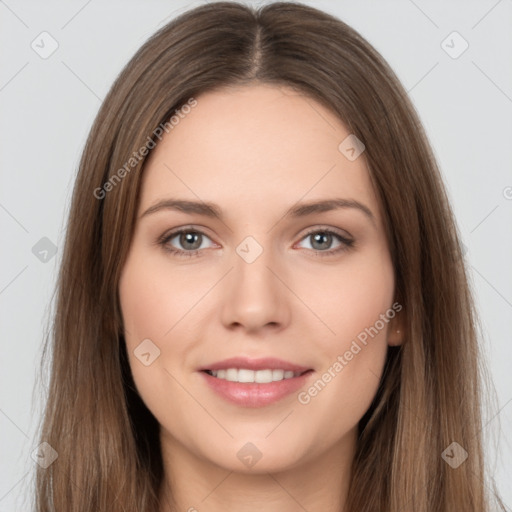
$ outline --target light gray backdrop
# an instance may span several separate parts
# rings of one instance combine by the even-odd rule
[[[38,446],[34,437],[36,421],[41,408],[37,393],[32,408],[32,393],[39,388],[35,378],[39,362],[43,332],[61,253],[66,215],[77,164],[87,134],[100,103],[121,68],[148,37],[176,15],[202,2],[73,0],[57,1],[0,0],[0,104],[1,163],[0,222],[2,233],[2,262],[0,266],[1,350],[0,357],[0,512],[28,510],[31,480],[35,463],[31,455]],[[399,0],[377,2],[313,0],[304,2],[333,13],[360,32],[387,59],[407,89],[423,121],[441,166],[465,246],[485,333],[483,343],[496,389],[496,403],[489,405],[484,433],[490,438],[488,451],[495,463],[495,480],[509,508],[512,503],[512,387],[511,382],[512,324],[512,0],[449,1]],[[491,437],[501,431],[496,448]]]

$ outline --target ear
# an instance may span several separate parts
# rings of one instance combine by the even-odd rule
[[[399,312],[393,317],[390,321],[388,325],[387,342],[389,346],[398,346],[403,344],[404,338],[405,329],[406,321],[406,315],[403,309]]]

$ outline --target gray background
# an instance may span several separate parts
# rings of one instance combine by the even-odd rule
[[[1,342],[0,373],[0,512],[28,510],[30,487],[35,464],[30,455],[36,447],[35,428],[41,406],[36,373],[39,364],[43,329],[48,324],[49,307],[61,254],[66,217],[73,181],[85,139],[101,101],[121,68],[148,37],[176,15],[203,2],[73,0],[65,2],[0,0],[0,104],[1,161],[0,218],[3,245],[0,273]],[[334,14],[359,31],[386,58],[410,94],[424,124],[441,167],[463,239],[484,332],[483,346],[496,391],[495,401],[488,404],[484,430],[496,482],[508,507],[512,506],[512,381],[511,377],[512,283],[512,0],[450,1],[403,0],[381,1],[304,1]],[[441,43],[455,30],[469,43],[467,51],[452,59]],[[31,47],[32,41],[42,46],[40,33],[46,31],[59,43],[56,51],[45,60]],[[447,39],[453,53],[462,49],[461,40]],[[49,50],[51,40],[45,39],[44,48]]]

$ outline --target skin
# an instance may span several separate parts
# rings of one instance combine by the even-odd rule
[[[308,404],[300,404],[295,392],[274,404],[258,408],[242,407],[223,400],[206,385],[197,368],[233,356],[261,357],[272,356],[314,369],[303,389],[308,389],[351,345],[352,341],[393,305],[395,280],[378,199],[374,192],[363,154],[351,162],[337,148],[350,133],[336,116],[320,104],[286,87],[257,84],[206,93],[197,97],[198,104],[162,140],[152,152],[144,172],[137,223],[120,282],[119,293],[131,368],[139,394],[159,422],[166,481],[161,491],[161,511],[171,511],[169,487],[173,489],[176,510],[295,512],[302,507],[310,512],[343,510],[355,448],[357,424],[375,397],[389,345],[401,344],[400,313],[387,323]],[[360,201],[372,211],[374,222],[356,208],[344,208],[299,218],[284,217],[285,210],[298,203],[337,197]],[[157,242],[158,237],[182,226],[203,232],[199,256],[175,257]],[[151,205],[169,197],[217,203],[224,213],[224,220],[166,209],[142,216]],[[353,246],[334,254],[344,244],[334,236],[318,246],[308,230],[329,228],[355,241]],[[160,355],[147,367],[133,354],[138,345],[148,337],[160,350]],[[252,236],[264,251],[250,264],[235,251],[247,236]],[[249,441],[261,452],[261,458],[251,468],[243,464],[236,454]],[[196,246],[177,235],[166,246],[189,252]]]

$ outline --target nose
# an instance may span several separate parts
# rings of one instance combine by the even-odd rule
[[[286,271],[276,264],[270,250],[264,250],[255,261],[249,262],[238,254],[234,254],[234,267],[227,277],[223,291],[221,317],[223,325],[229,329],[237,329],[252,333],[269,330],[277,331],[284,329],[290,320],[290,298],[292,294],[286,285]]]

